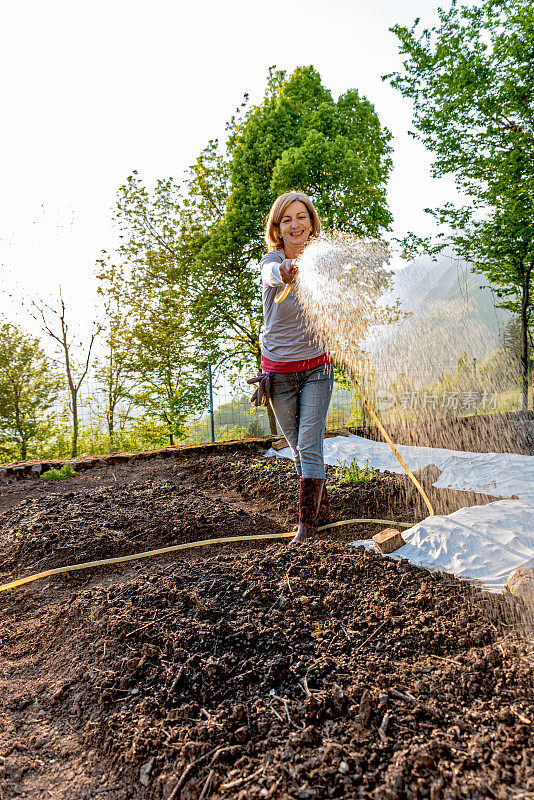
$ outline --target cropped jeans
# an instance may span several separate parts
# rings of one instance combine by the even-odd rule
[[[288,373],[271,373],[271,404],[278,423],[290,447],[297,472],[303,478],[325,479],[325,472],[323,450],[326,419],[328,409],[332,394],[334,377],[332,364],[326,364],[310,369]]]

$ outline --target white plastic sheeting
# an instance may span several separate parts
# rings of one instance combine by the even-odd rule
[[[470,490],[499,497],[517,497],[534,502],[534,456],[504,453],[475,453],[434,448],[396,445],[411,471],[434,464],[443,472],[433,485],[439,488]],[[403,473],[403,469],[388,444],[367,439],[353,435],[328,438],[324,443],[325,463],[335,465],[339,459],[350,462],[354,458],[361,467],[368,461],[376,470]],[[267,454],[291,459],[289,447],[275,453],[271,448]]]
[[[476,582],[493,591],[502,590],[511,571],[520,566],[534,565],[534,504],[519,500],[501,500],[486,505],[462,508],[447,516],[429,517],[403,533],[407,544],[393,553],[391,557],[405,558],[415,565],[429,569],[451,573],[458,577]],[[352,543],[352,544],[370,546],[370,540]]]
[[[449,515],[429,517],[402,533],[407,543],[390,557],[405,558],[415,565],[452,574],[479,583],[492,591],[502,590],[511,571],[520,566],[534,566],[534,456],[503,453],[473,453],[433,448],[398,445],[398,450],[412,471],[434,463],[443,472],[433,486],[478,492],[505,497],[516,495],[519,499],[501,500],[484,505],[461,508]],[[325,462],[334,466],[338,460],[350,461],[355,458],[361,467],[367,461],[379,471],[388,470],[400,473],[404,471],[387,444],[351,435],[325,439]],[[288,448],[277,453],[271,449],[267,455],[292,458]],[[352,544],[370,547],[372,543],[366,540]]]

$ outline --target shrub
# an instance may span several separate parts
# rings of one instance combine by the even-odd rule
[[[60,470],[53,468],[45,472],[41,476],[41,478],[46,481],[53,480],[66,480],[75,476],[77,472],[73,470],[70,464],[64,464]]]
[[[377,472],[366,459],[365,467],[360,467],[357,463],[356,459],[352,459],[349,463],[343,460],[338,460],[335,467],[334,480],[338,485],[366,483],[372,480],[377,476]]]

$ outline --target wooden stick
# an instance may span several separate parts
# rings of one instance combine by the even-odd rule
[[[276,716],[279,721],[284,722],[284,719],[273,707],[271,702],[270,705],[271,710],[275,716]]]
[[[273,698],[281,701],[284,705],[287,717],[290,724],[298,730],[302,730],[304,727],[304,725],[300,726],[293,722],[290,716],[288,708],[288,701],[284,698],[274,694]]]
[[[222,784],[221,788],[226,789],[234,788],[238,786],[246,783],[252,780],[261,773],[263,772],[264,767],[262,766],[257,770],[253,773],[246,777],[237,779],[228,783]],[[168,799],[171,800],[171,798]]]
[[[180,778],[169,796],[168,800],[176,800],[180,797],[181,791],[186,781],[194,766],[200,763],[221,748],[217,747],[209,751],[209,752],[193,761],[185,768]]]
[[[384,714],[384,716],[380,726],[378,730],[378,734],[382,742],[386,743],[388,742],[388,738],[386,734],[386,730],[390,719],[392,715],[392,712],[388,711]]]
[[[387,624],[388,620],[386,620],[380,625],[356,648],[355,652],[357,652],[375,636],[383,627]]]
[[[201,793],[198,800],[203,800],[206,798],[211,786],[215,772],[214,770],[211,770],[205,782]]]

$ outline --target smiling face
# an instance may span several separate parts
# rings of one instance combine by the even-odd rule
[[[289,255],[302,248],[307,241],[312,230],[312,221],[306,205],[299,200],[295,200],[288,205],[283,214],[279,224],[279,232],[284,244],[284,251]]]

